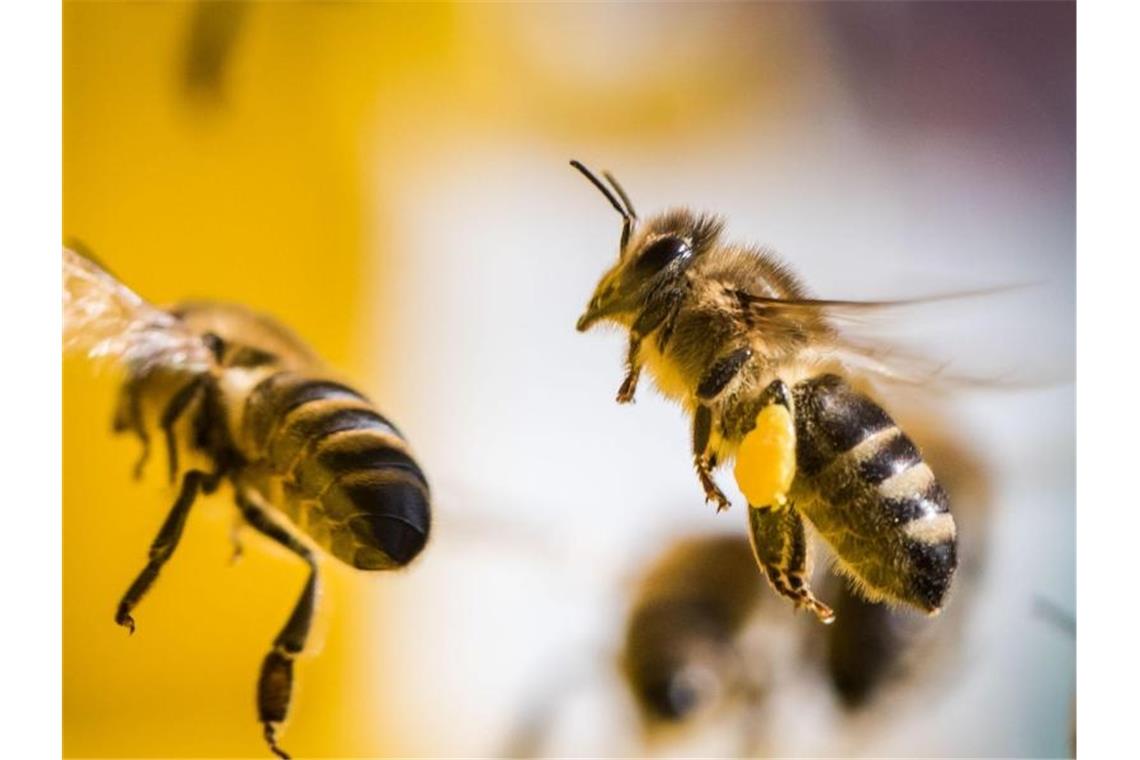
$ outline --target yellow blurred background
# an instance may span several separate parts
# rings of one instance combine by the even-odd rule
[[[354,348],[364,343],[359,317],[370,292],[364,279],[363,132],[378,86],[416,52],[406,35],[374,18],[380,9],[362,7],[251,8],[257,19],[237,18],[241,61],[213,93],[189,90],[184,78],[196,16],[204,10],[189,3],[65,3],[64,236],[80,239],[135,289],[160,305],[195,296],[234,300],[283,316],[334,365],[358,376],[368,361]],[[295,601],[305,575],[301,563],[248,534],[243,560],[229,567],[230,507],[223,493],[196,506],[179,551],[137,613],[140,629],[132,638],[111,620],[118,597],[145,561],[146,550],[173,499],[157,455],[141,484],[128,478],[137,442],[108,435],[114,377],[92,379],[89,365],[71,360],[65,364],[64,485],[64,744],[67,756],[260,756],[266,754],[255,719],[254,688],[259,662]],[[383,705],[359,701],[361,672],[352,655],[365,645],[353,588],[365,581],[329,563],[324,572],[324,640],[318,668],[302,663],[293,720],[285,745],[304,755],[364,755],[376,751]],[[446,11],[426,9],[415,13],[427,38],[445,33]]]
[[[536,687],[571,652],[605,652],[615,636],[622,582],[662,538],[711,521],[692,485],[684,421],[646,388],[632,413],[610,403],[621,373],[619,340],[573,334],[573,322],[617,242],[617,218],[565,163],[570,157],[616,171],[642,213],[686,202],[726,213],[732,237],[776,244],[819,292],[836,297],[903,296],[999,283],[1054,280],[1062,291],[1049,314],[1022,315],[1048,336],[1047,349],[1072,362],[1072,128],[1065,9],[906,4],[486,5],[64,2],[64,237],[81,240],[136,291],[159,304],[204,297],[241,302],[279,316],[370,395],[410,435],[437,497],[432,543],[409,572],[368,577],[326,562],[314,656],[303,658],[283,746],[301,757],[495,753]],[[253,706],[256,670],[303,584],[303,566],[246,531],[244,558],[229,566],[232,511],[224,491],[194,507],[180,548],[137,611],[138,632],[130,637],[111,618],[175,495],[163,481],[159,449],[142,483],[130,480],[137,442],[109,435],[115,380],[71,359],[64,363],[64,749],[66,756],[266,756]],[[1063,753],[1073,657],[1070,643],[1018,631],[1022,601],[1043,588],[1060,605],[1072,604],[1072,392],[1064,390],[1003,401],[985,400],[956,410],[1000,473],[1006,511],[993,530],[1001,559],[977,607],[982,647],[955,688],[937,687],[946,709],[905,714],[859,743],[827,707],[807,713],[830,730],[793,732],[768,747],[779,754],[866,752],[1037,755]],[[606,696],[603,717],[552,741],[554,753],[645,753]]]

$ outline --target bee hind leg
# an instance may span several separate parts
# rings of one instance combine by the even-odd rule
[[[809,609],[824,623],[832,623],[835,617],[831,609],[816,598],[810,589],[808,582],[806,538],[802,518],[798,511],[790,504],[782,508],[769,507],[765,508],[749,507],[749,537],[755,558],[776,592],[792,600],[797,606]]]
[[[309,575],[301,594],[288,620],[275,639],[272,648],[263,661],[258,681],[257,699],[259,719],[263,726],[265,740],[274,754],[282,758],[290,757],[277,743],[277,726],[285,720],[291,700],[294,661],[304,648],[314,615],[318,578],[316,560],[309,548],[268,517],[250,496],[238,491],[237,504],[244,518],[253,528],[303,559],[309,567]]]
[[[127,627],[132,635],[135,630],[135,622],[130,613],[143,597],[157,578],[161,569],[174,553],[181,537],[188,513],[204,483],[205,475],[197,471],[191,471],[184,476],[179,495],[151,546],[147,563],[122,598],[118,606],[115,619],[118,624]]]

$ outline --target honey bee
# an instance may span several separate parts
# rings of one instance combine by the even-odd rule
[[[868,599],[905,603],[933,615],[943,606],[957,563],[956,530],[946,494],[912,441],[877,403],[848,383],[849,358],[880,360],[873,350],[845,340],[833,322],[841,313],[878,308],[888,304],[810,299],[792,271],[769,250],[725,242],[721,217],[677,208],[640,221],[622,187],[607,173],[608,187],[579,162],[571,161],[619,212],[622,222],[618,261],[603,275],[576,327],[582,332],[605,320],[629,331],[626,373],[617,394],[618,403],[632,402],[643,366],[648,369],[661,393],[680,404],[692,418],[692,461],[706,498],[721,511],[730,505],[711,474],[720,465],[733,459],[735,480],[748,501],[749,534],[755,558],[775,591],[829,623],[835,614],[810,590],[805,516],[835,552],[838,567]]]
[[[428,539],[431,520],[429,486],[402,433],[359,392],[333,379],[309,348],[280,323],[239,306],[213,303],[188,303],[166,311],[149,304],[91,259],[64,248],[64,349],[113,359],[126,371],[113,429],[137,435],[144,449],[135,470],[137,477],[147,459],[153,430],[165,439],[170,481],[179,483],[178,496],[151,547],[147,563],[120,600],[114,621],[135,632],[133,612],[177,548],[189,511],[199,494],[210,494],[227,481],[231,486],[243,522],[304,560],[310,572],[297,603],[263,661],[257,687],[258,712],[270,750],[280,757],[288,757],[277,743],[277,728],[287,715],[292,690],[294,659],[303,651],[313,617],[318,585],[318,548],[360,570],[389,570],[407,565],[422,551]]]

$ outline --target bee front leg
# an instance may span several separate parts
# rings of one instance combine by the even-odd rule
[[[173,554],[180,540],[189,511],[203,485],[206,475],[197,471],[191,471],[184,476],[179,495],[151,546],[147,564],[131,585],[119,603],[115,618],[118,624],[127,627],[132,635],[135,630],[135,622],[130,613],[146,593],[157,577],[161,569]]]
[[[309,576],[300,596],[288,620],[274,641],[272,649],[263,661],[259,678],[257,699],[259,719],[263,725],[265,739],[274,754],[282,758],[290,757],[277,743],[277,725],[284,721],[291,701],[294,661],[304,648],[314,615],[318,580],[318,572],[314,555],[306,546],[266,515],[250,496],[239,491],[236,500],[243,517],[253,528],[303,559],[309,567]]]
[[[627,367],[627,373],[620,387],[616,397],[617,403],[632,403],[641,372],[641,365],[639,359],[640,344],[642,339],[638,333],[631,333],[626,363]]]
[[[617,395],[618,404],[632,402],[641,371],[639,355],[642,340],[657,331],[659,348],[662,352],[671,337],[680,307],[684,301],[686,290],[682,287],[669,287],[656,290],[650,295],[644,308],[634,321],[630,329],[630,339],[627,357],[627,373]]]
[[[832,623],[835,617],[833,611],[814,596],[808,584],[808,558],[805,532],[802,517],[793,505],[789,504],[782,508],[750,506],[748,510],[750,543],[755,557],[776,592],[791,599],[798,607],[807,607],[824,623]]]
[[[693,434],[693,446],[694,466],[705,494],[706,503],[713,502],[717,505],[717,513],[727,509],[732,505],[716,484],[712,476],[711,469],[715,454],[711,456],[707,455],[707,451],[711,435],[712,423],[712,412],[708,406],[699,405],[694,413]]]

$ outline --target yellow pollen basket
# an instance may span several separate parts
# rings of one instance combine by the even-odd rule
[[[787,494],[791,487],[796,471],[796,448],[794,423],[790,412],[784,405],[772,404],[759,411],[755,428],[744,438],[738,449],[733,473],[739,487],[752,507],[783,507],[787,502]]]

